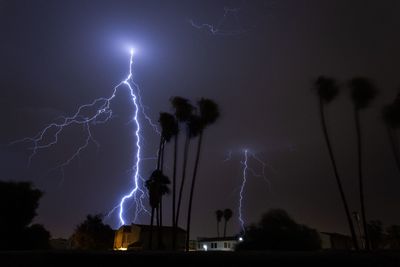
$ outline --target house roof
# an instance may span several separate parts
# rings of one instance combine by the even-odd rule
[[[238,238],[234,236],[229,236],[231,237],[200,237],[198,238],[198,242],[205,242],[222,241],[238,241]]]
[[[325,234],[330,236],[334,236],[341,237],[350,238],[350,236],[338,233],[326,232],[320,232],[321,234]]]
[[[133,224],[129,225],[124,225],[119,228],[120,229],[124,229],[122,230],[128,229],[126,230],[130,229],[133,226],[137,226],[141,228],[141,229],[146,231],[150,231],[151,226],[150,225],[140,224]],[[163,226],[162,229],[165,230],[172,231],[173,229],[173,227],[171,226]],[[180,232],[186,232],[185,230],[179,227],[177,227],[177,230]],[[158,229],[156,224],[155,226],[154,224],[153,228],[154,230]]]

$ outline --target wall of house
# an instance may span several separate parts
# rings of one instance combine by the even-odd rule
[[[235,245],[236,247],[237,241],[235,240],[229,240],[227,241],[198,241],[198,245],[197,248],[198,250],[217,251],[234,251]],[[206,246],[206,249],[203,247]]]

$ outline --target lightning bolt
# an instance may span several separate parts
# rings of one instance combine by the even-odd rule
[[[238,220],[240,224],[241,229],[244,234],[245,230],[245,220],[243,214],[243,204],[245,197],[245,191],[246,185],[248,181],[248,178],[253,177],[262,178],[267,184],[269,190],[271,189],[271,185],[270,181],[267,176],[266,169],[268,168],[272,173],[278,173],[268,162],[264,161],[253,152],[247,148],[242,150],[243,158],[239,163],[243,166],[241,176],[241,183],[239,187],[235,189],[232,193],[238,194],[237,193],[239,190]],[[250,165],[251,163],[255,163],[261,166],[261,173],[254,170]],[[223,162],[227,162],[232,159],[233,151],[229,150],[227,155]]]
[[[141,212],[148,212],[143,203],[143,200],[146,196],[145,190],[142,189],[143,179],[140,175],[140,171],[142,144],[141,132],[142,128],[140,123],[139,112],[143,113],[143,116],[158,134],[160,133],[157,127],[146,113],[146,107],[142,103],[139,86],[134,82],[132,73],[134,50],[131,49],[130,54],[129,73],[127,77],[113,88],[111,96],[98,98],[89,104],[82,105],[78,109],[72,116],[59,118],[59,122],[55,122],[48,125],[33,137],[29,137],[14,141],[10,145],[22,142],[29,142],[33,144],[32,151],[29,157],[28,165],[30,165],[34,156],[41,150],[49,148],[57,144],[59,137],[63,130],[73,125],[83,125],[86,135],[85,142],[79,146],[71,156],[64,162],[50,170],[51,171],[58,169],[62,170],[76,158],[85,149],[92,143],[99,146],[98,142],[93,138],[91,126],[108,122],[113,117],[113,112],[110,105],[120,88],[124,88],[128,89],[135,110],[131,120],[134,124],[134,131],[136,139],[135,146],[136,155],[133,161],[132,172],[133,188],[125,195],[121,199],[118,205],[109,212],[108,216],[116,210],[119,209],[118,217],[121,225],[125,225],[124,210],[124,205],[128,199],[134,198],[135,204],[134,223]],[[149,160],[155,158],[145,158]],[[84,114],[91,113],[88,115]]]
[[[243,233],[245,233],[245,229],[243,217],[242,212],[242,206],[244,189],[247,181],[248,160],[248,151],[246,148],[244,151],[244,160],[241,162],[243,166],[243,171],[242,175],[243,175],[242,183],[240,188],[239,197],[239,204],[238,211],[239,217],[238,217],[241,227]]]
[[[189,21],[192,27],[193,27],[200,30],[204,30],[209,33],[213,35],[229,36],[242,34],[246,32],[245,30],[241,29],[240,24],[238,17],[238,13],[240,10],[240,8],[234,8],[224,7],[224,13],[222,17],[218,23],[216,25],[205,23],[200,24],[196,23],[191,19]],[[233,17],[238,26],[238,29],[234,30],[223,30],[222,28],[226,21],[229,17]]]

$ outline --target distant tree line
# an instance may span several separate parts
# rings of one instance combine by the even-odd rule
[[[30,182],[10,182],[0,181],[0,250],[23,250],[46,249],[50,248],[49,242],[50,234],[41,224],[33,224],[33,219],[37,216],[36,211],[39,205],[39,201],[43,194],[40,190],[34,188]]]
[[[258,224],[247,226],[242,236],[243,241],[239,242],[235,250],[294,250],[298,251],[317,250],[321,248],[321,240],[319,234],[316,230],[304,225],[296,223],[287,213],[287,212],[281,209],[272,209],[264,214]]]

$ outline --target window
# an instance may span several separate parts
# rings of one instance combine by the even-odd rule
[[[224,242],[224,248],[228,248],[228,246],[227,242]]]
[[[214,243],[214,248],[217,248],[217,243]]]
[[[231,243],[228,243],[228,248],[231,248]]]

